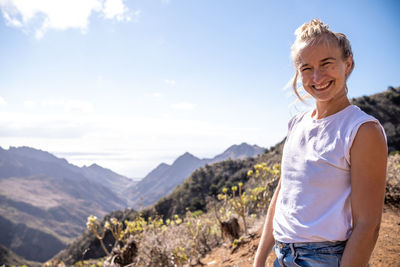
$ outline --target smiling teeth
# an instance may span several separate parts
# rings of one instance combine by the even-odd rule
[[[315,89],[320,89],[318,90],[323,89],[324,89],[330,85],[330,82],[327,83],[320,86],[314,85]]]

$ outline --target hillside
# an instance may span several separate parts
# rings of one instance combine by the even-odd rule
[[[265,162],[269,165],[280,162],[284,140],[278,144],[270,149],[265,151],[266,153],[255,158],[248,158],[241,160],[227,160],[222,162],[206,165],[195,171],[178,187],[169,195],[161,199],[151,207],[142,211],[143,217],[153,216],[157,213],[165,219],[169,218],[174,214],[182,214],[188,209],[192,211],[199,210],[207,211],[207,202],[211,199],[215,199],[217,194],[221,192],[223,187],[229,187],[240,181],[245,183],[244,188],[248,180],[247,172],[255,163]],[[387,91],[371,96],[372,101],[365,101],[366,97],[356,98],[351,101],[356,104],[369,113],[376,116],[384,126],[388,137],[388,141],[391,151],[400,150],[400,146],[396,141],[400,133],[398,126],[398,113],[399,105],[397,101],[397,97],[400,92],[400,88],[389,88]],[[70,246],[59,255],[58,259],[75,261],[67,251],[80,247],[81,253],[90,246],[93,242],[82,236],[71,246]],[[385,200],[388,204],[393,203],[398,205],[399,187],[400,185],[397,178],[388,182],[387,192]],[[132,210],[124,210],[121,217],[136,217]],[[160,165],[160,171],[167,166]]]
[[[204,161],[196,157],[189,153],[185,153],[174,161],[172,165],[170,165],[163,163],[161,164],[135,185],[126,189],[125,194],[129,196],[131,206],[138,209],[151,205],[162,197],[166,195],[186,178],[193,171],[204,164]]]
[[[125,177],[120,176],[98,166],[80,168],[69,163],[64,159],[58,158],[47,152],[27,147],[11,148],[7,150],[0,148],[0,244],[10,248],[13,252],[30,260],[45,261],[65,247],[67,243],[80,234],[84,229],[87,216],[94,213],[98,216],[103,216],[111,211],[127,207],[126,201],[113,190],[112,181],[118,181],[126,186],[130,180]]]
[[[96,164],[93,164],[89,166],[84,166],[80,169],[85,176],[94,181],[101,184],[106,187],[111,189],[112,192],[117,193],[119,197],[124,199],[127,203],[129,200],[124,194],[124,189],[127,187],[134,186],[137,182],[124,176],[120,175],[116,173],[111,170],[104,168]]]
[[[362,110],[378,119],[384,127],[387,136],[388,142],[388,146],[389,152],[394,151],[400,150],[400,87],[395,88],[390,86],[387,90],[381,93],[376,94],[368,96],[363,96],[358,98],[354,98],[351,100],[353,104],[359,106]]]
[[[43,265],[37,262],[28,261],[20,257],[5,247],[1,245],[0,246],[0,266],[3,266],[3,264],[9,266],[19,266],[24,265],[32,267],[38,267]]]

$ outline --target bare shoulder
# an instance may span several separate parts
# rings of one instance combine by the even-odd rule
[[[363,123],[359,128],[357,136],[362,136],[365,138],[379,138],[377,139],[383,138],[383,140],[385,140],[384,136],[382,131],[383,131],[382,127],[376,122],[372,121],[370,121]]]
[[[387,153],[388,153],[387,148],[386,140],[382,128],[378,123],[374,122],[366,122],[360,126],[357,133],[350,151],[351,165],[357,168],[359,167],[366,170],[373,168],[386,167]]]
[[[373,152],[371,151],[379,152],[375,150],[377,149],[382,152],[387,153],[387,148],[386,141],[382,127],[378,123],[371,121],[366,122],[360,126],[357,133],[350,152]]]

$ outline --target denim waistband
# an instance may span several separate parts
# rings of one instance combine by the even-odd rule
[[[288,247],[301,248],[313,249],[315,248],[316,249],[324,247],[330,247],[341,246],[345,245],[347,241],[346,240],[344,241],[333,241],[313,242],[302,242],[292,243],[288,243],[277,241],[275,241],[277,247],[282,248]]]
[[[276,241],[274,248],[275,253],[277,258],[273,266],[339,266],[345,247],[347,241],[339,241],[309,242],[287,243]]]

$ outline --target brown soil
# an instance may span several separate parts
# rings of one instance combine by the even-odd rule
[[[370,267],[381,266],[400,267],[400,210],[385,206],[383,214],[380,232],[378,240],[370,260]],[[260,226],[252,237],[242,241],[235,250],[226,245],[216,248],[203,258],[200,261],[206,266],[217,267],[221,266],[232,267],[251,267],[253,263],[253,259],[258,245],[262,229]],[[266,266],[273,266],[273,261],[276,259],[274,253],[272,253],[267,260]]]

